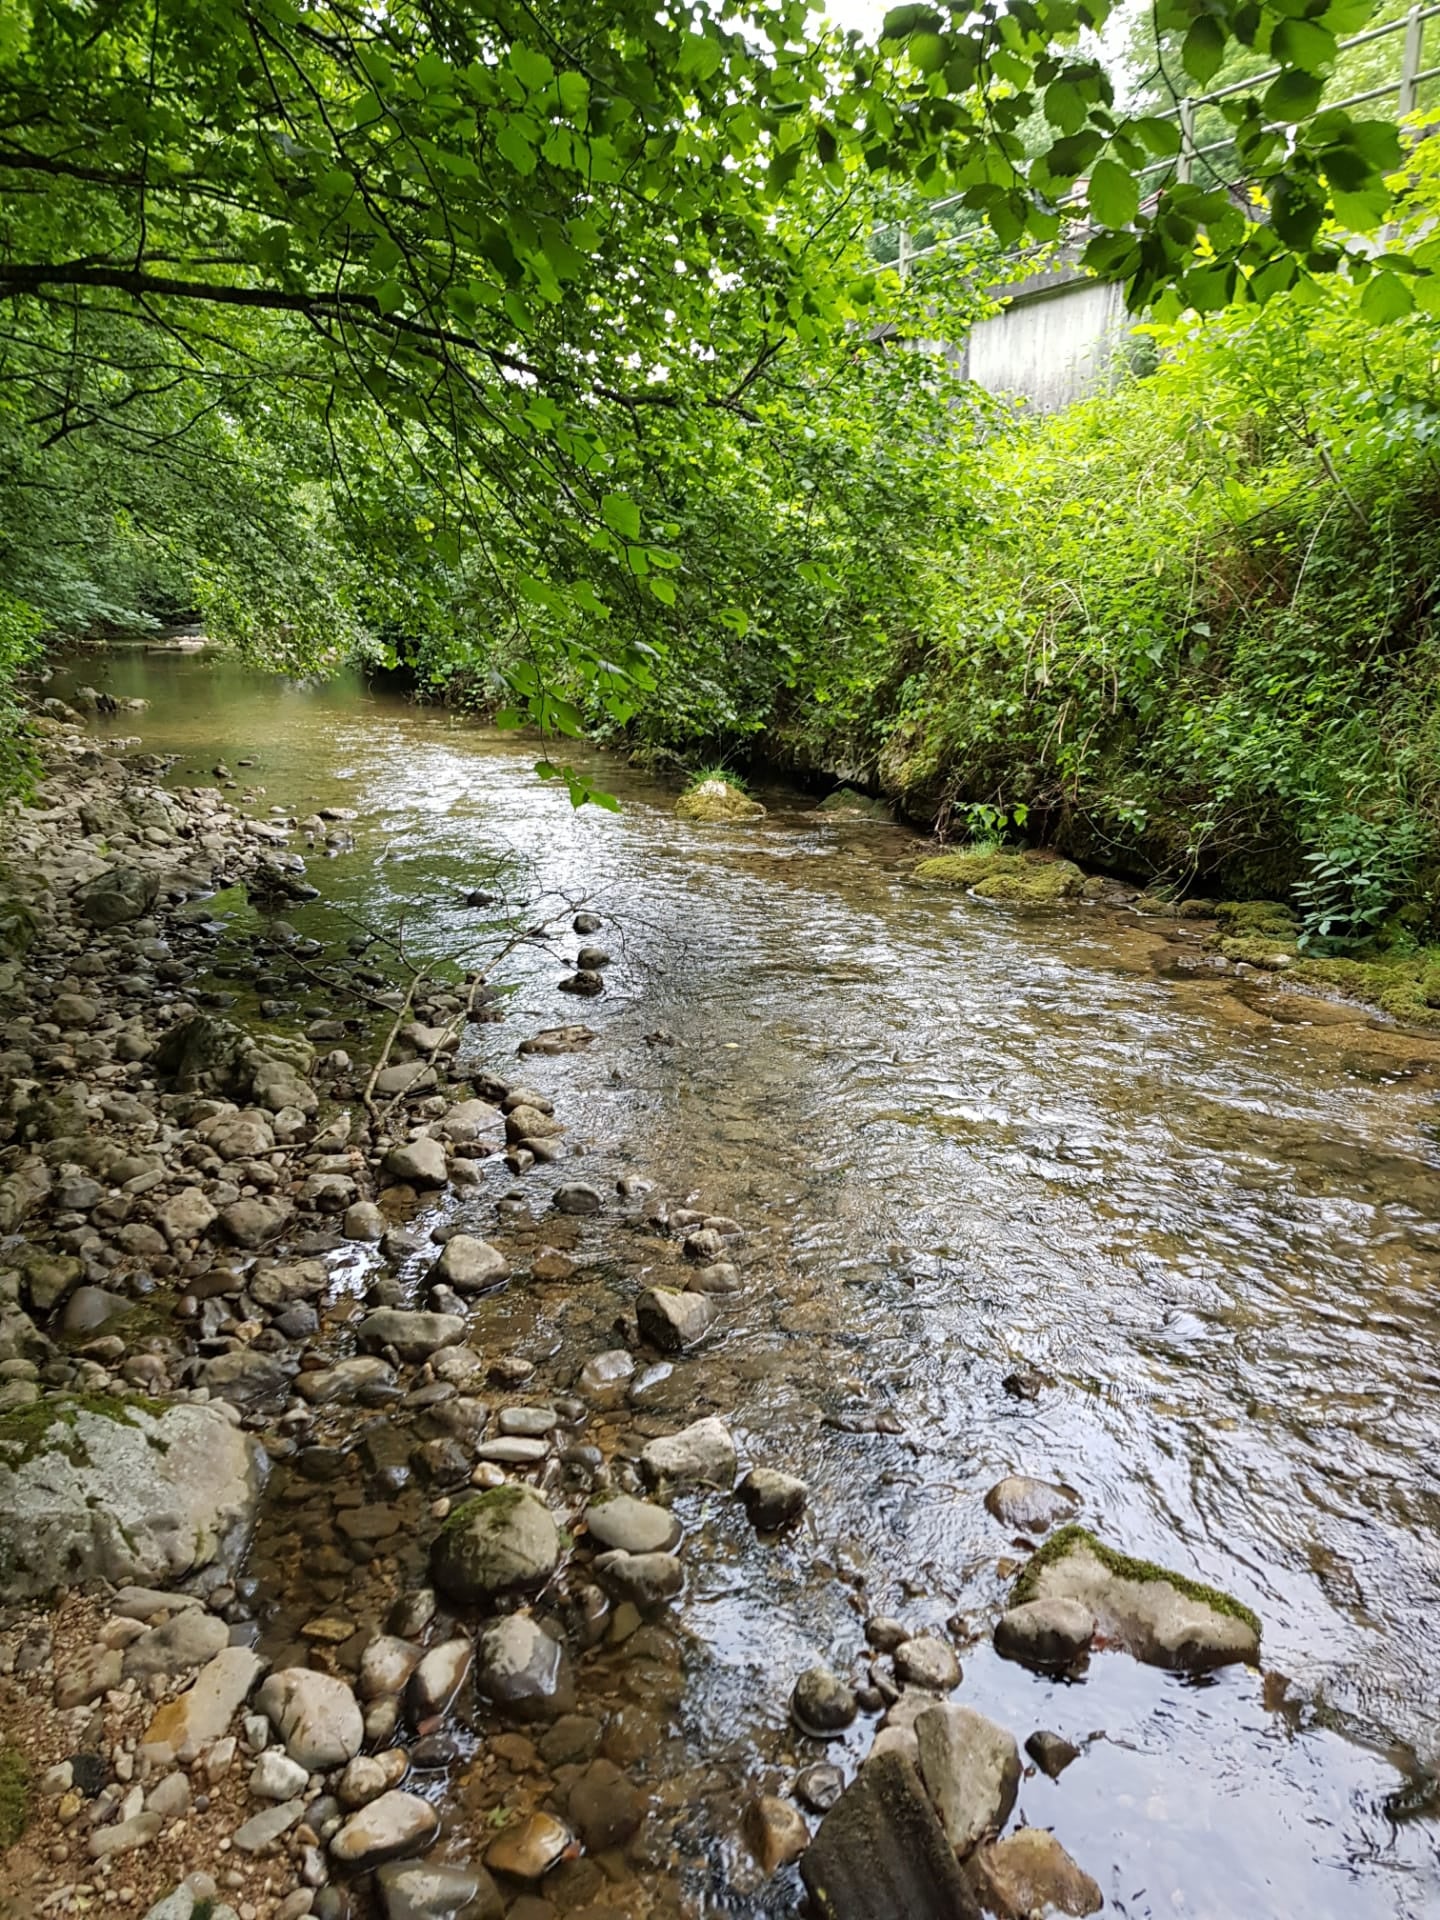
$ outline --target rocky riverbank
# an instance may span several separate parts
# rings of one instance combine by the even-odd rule
[[[369,936],[336,953],[298,936],[282,911],[309,888],[299,851],[345,823],[292,817],[223,768],[214,787],[176,788],[137,743],[94,742],[56,713],[38,803],[7,819],[0,1008],[5,1100],[0,1189],[0,1807],[5,1912],[222,1920],[475,1920],[703,1913],[688,1821],[713,1782],[665,1770],[665,1729],[685,1700],[686,1639],[674,1623],[720,1499],[778,1550],[807,1514],[803,1436],[787,1459],[747,1459],[727,1406],[678,1413],[657,1391],[674,1360],[719,1341],[748,1288],[746,1223],[654,1186],[639,1168],[601,1181],[564,1117],[563,1063],[597,1038],[580,1024],[518,1035],[510,1074],[463,1066],[468,1026],[493,1018],[492,984],[377,968]],[[845,1920],[1097,1909],[1101,1891],[1049,1833],[1011,1823],[1027,1762],[1013,1733],[956,1701],[968,1632],[869,1613],[830,1663],[797,1674],[785,1734],[732,1793],[729,1910],[797,1863],[818,1911]],[[1079,1528],[1071,1489],[1012,1477],[987,1496],[997,1528],[1035,1553],[992,1632],[1001,1654],[1050,1675],[1108,1656],[1187,1670],[1258,1657],[1259,1622],[1225,1597],[1123,1556]],[[496,1340],[485,1306],[515,1290],[546,1298],[570,1339]],[[604,990],[604,927],[585,907],[566,915],[573,991]],[[627,1304],[607,1322],[583,1304],[574,1282],[599,1260],[615,1265]],[[245,1021],[227,979],[274,1008],[304,988],[303,1032]],[[216,898],[237,884],[265,911],[240,960]],[[1056,1779],[1081,1750],[1040,1727],[1024,1743],[1031,1766]],[[1018,1400],[1045,1393],[1043,1375],[1006,1383]],[[857,1769],[854,1730],[869,1717],[868,1760]]]

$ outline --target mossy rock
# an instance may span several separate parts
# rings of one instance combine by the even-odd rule
[[[1296,914],[1283,903],[1271,901],[1224,901],[1215,904],[1214,916],[1227,931],[1236,935],[1272,935],[1281,939],[1295,939],[1299,925]]]
[[[930,857],[920,862],[915,870],[917,877],[967,889],[980,898],[1015,906],[1053,906],[1078,897],[1086,881],[1081,869],[1068,860],[1030,853],[972,848]]]
[[[469,1604],[484,1602],[504,1593],[531,1590],[544,1585],[554,1573],[561,1551],[560,1533],[545,1501],[529,1486],[513,1483],[462,1501],[451,1511],[431,1549],[431,1570],[436,1586],[449,1597]]]
[[[1286,971],[1294,966],[1298,950],[1294,942],[1263,933],[1228,936],[1222,932],[1207,943],[1230,961],[1249,965],[1265,971]]]
[[[1388,959],[1300,958],[1288,971],[1288,977],[1300,985],[1309,986],[1375,1006],[1400,1023],[1428,1031],[1440,1030],[1440,969],[1431,954],[1425,953]]]
[[[687,790],[676,803],[675,813],[678,818],[698,822],[742,822],[762,818],[767,811],[763,805],[749,796],[734,782],[717,777],[702,780]]]
[[[1060,1529],[1029,1561],[1014,1585],[1011,1607],[1037,1600],[1071,1600],[1091,1610],[1101,1639],[1120,1646],[1145,1663],[1179,1671],[1201,1671],[1236,1662],[1253,1662],[1258,1656],[1262,1625],[1252,1610],[1225,1592],[1110,1548],[1086,1528],[1074,1524]]]

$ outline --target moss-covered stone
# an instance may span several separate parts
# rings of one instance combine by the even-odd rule
[[[828,795],[820,804],[818,811],[835,816],[888,822],[893,817],[890,803],[882,798],[869,796],[853,788],[842,787]]]
[[[8,1744],[0,1744],[0,1852],[16,1845],[24,1833],[28,1823],[31,1780],[29,1766],[22,1752]]]
[[[1252,934],[1270,934],[1282,939],[1296,937],[1299,924],[1296,914],[1282,902],[1263,901],[1224,901],[1215,904],[1214,916],[1226,930],[1237,935]]]
[[[1294,941],[1261,933],[1253,933],[1231,936],[1221,934],[1209,943],[1227,959],[1268,971],[1287,971],[1293,967],[1298,951]]]
[[[61,1453],[75,1465],[88,1464],[91,1455],[78,1429],[79,1416],[89,1414],[144,1431],[136,1415],[143,1412],[157,1417],[165,1412],[168,1404],[141,1396],[115,1396],[100,1394],[67,1394],[48,1398],[0,1414],[0,1457],[6,1466],[17,1467],[44,1453]]]
[[[982,898],[1015,906],[1051,906],[1079,896],[1086,878],[1080,868],[1067,860],[1028,853],[971,847],[921,860],[915,870],[917,877],[967,889]]]
[[[1258,1653],[1262,1625],[1253,1610],[1223,1591],[1114,1549],[1081,1525],[1064,1526],[1032,1556],[1013,1586],[1010,1603],[1013,1608],[1040,1599],[1074,1599],[1089,1607],[1096,1616],[1102,1637],[1118,1643],[1148,1663],[1183,1670],[1206,1668],[1232,1661],[1253,1659]]]
[[[476,1604],[507,1592],[531,1590],[545,1584],[557,1566],[562,1546],[553,1516],[541,1497],[527,1485],[512,1483],[461,1502],[447,1518],[431,1549],[431,1570],[436,1586],[451,1598]]]
[[[751,797],[734,781],[715,775],[701,780],[687,790],[675,804],[676,817],[697,822],[742,822],[765,816],[766,808]]]

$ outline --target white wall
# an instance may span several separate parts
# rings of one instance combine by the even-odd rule
[[[1121,286],[1080,277],[1019,295],[1003,313],[977,323],[966,346],[965,360],[968,376],[990,392],[1022,394],[1038,412],[1056,411],[1103,385],[1108,361],[1122,338],[1128,320]]]

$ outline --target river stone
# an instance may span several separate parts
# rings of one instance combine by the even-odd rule
[[[374,1877],[385,1920],[501,1920],[505,1903],[489,1874],[481,1867],[457,1867],[432,1863],[396,1862],[380,1866]]]
[[[472,1642],[466,1638],[456,1638],[441,1643],[427,1651],[410,1678],[407,1691],[407,1706],[415,1723],[443,1713],[459,1692],[469,1674],[474,1656]]]
[[[290,1374],[283,1355],[241,1347],[215,1355],[201,1362],[195,1373],[196,1384],[205,1388],[215,1397],[239,1406],[247,1406],[282,1397],[288,1389]]]
[[[131,866],[118,864],[82,885],[73,896],[73,905],[77,915],[95,928],[109,928],[139,920],[148,912],[158,893],[158,878]]]
[[[458,1316],[443,1313],[383,1308],[370,1312],[356,1327],[357,1343],[366,1348],[393,1347],[403,1360],[417,1362],[426,1359],[439,1348],[459,1344],[465,1338],[466,1322]]]
[[[1058,1733],[1048,1730],[1036,1730],[1025,1741],[1025,1750],[1049,1779],[1058,1779],[1065,1769],[1081,1756],[1081,1750]]]
[[[603,1548],[619,1550],[631,1554],[670,1553],[682,1538],[682,1527],[667,1508],[623,1494],[591,1503],[585,1516],[590,1538]]]
[[[341,1403],[354,1400],[363,1389],[394,1384],[394,1369],[377,1356],[354,1356],[330,1368],[300,1373],[295,1380],[296,1391],[313,1406]]]
[[[228,1408],[179,1401],[156,1411],[146,1403],[120,1398],[80,1403],[59,1395],[45,1403],[45,1424],[37,1428],[32,1411],[0,1418],[0,1598],[10,1601],[47,1595],[60,1583],[75,1587],[91,1580],[163,1585],[210,1564],[249,1532],[264,1475],[265,1455],[254,1438],[239,1431]]]
[[[1062,1599],[1035,1600],[1005,1612],[994,1628],[994,1646],[1002,1656],[1039,1669],[1062,1669],[1071,1666],[1091,1645],[1097,1624],[1093,1612],[1078,1601]]]
[[[1080,1497],[1073,1489],[1026,1476],[1008,1476],[992,1486],[986,1494],[984,1503],[988,1512],[1003,1525],[1017,1532],[1032,1535],[1042,1535],[1059,1523],[1072,1519],[1080,1506]]]
[[[292,1210],[288,1202],[269,1199],[243,1198],[227,1205],[218,1213],[219,1224],[227,1236],[243,1249],[254,1249],[277,1236],[289,1221]]]
[[[555,1521],[543,1499],[526,1485],[508,1485],[461,1502],[450,1515],[431,1548],[431,1569],[436,1587],[454,1599],[473,1604],[504,1592],[540,1587],[554,1574],[561,1546]]]
[[[729,1431],[718,1417],[709,1416],[672,1435],[651,1440],[642,1450],[640,1462],[645,1479],[652,1486],[668,1483],[678,1485],[710,1485],[727,1490],[733,1485],[737,1467],[736,1449]]]
[[[364,1700],[402,1691],[423,1656],[423,1649],[406,1639],[386,1633],[371,1641],[361,1659],[358,1681],[359,1693]]]
[[[232,1837],[232,1844],[243,1852],[258,1853],[269,1847],[299,1822],[304,1813],[305,1805],[303,1798],[298,1797],[257,1813],[236,1830]]]
[[[257,1709],[266,1714],[284,1742],[290,1757],[312,1773],[343,1764],[359,1750],[364,1736],[362,1713],[349,1686],[343,1681],[311,1669],[291,1667],[271,1675],[256,1694]]]
[[[573,1843],[571,1830],[552,1815],[536,1811],[515,1826],[500,1834],[487,1849],[485,1859],[488,1868],[524,1880],[538,1880],[561,1859]]]
[[[805,1768],[796,1776],[794,1788],[796,1796],[804,1807],[817,1814],[828,1812],[844,1790],[844,1776],[838,1767],[822,1762]]]
[[[921,1635],[906,1640],[895,1650],[893,1661],[896,1677],[904,1687],[916,1687],[943,1693],[952,1691],[959,1686],[962,1676],[960,1663],[952,1647],[935,1635]]]
[[[584,1364],[575,1382],[576,1391],[589,1398],[608,1401],[618,1398],[626,1383],[635,1374],[635,1361],[627,1349],[611,1349],[593,1357]]]
[[[497,1248],[475,1236],[458,1232],[447,1241],[429,1276],[431,1282],[444,1282],[460,1292],[476,1291],[492,1286],[508,1273],[508,1262]]]
[[[535,1106],[522,1104],[509,1109],[505,1116],[505,1133],[508,1140],[515,1143],[560,1137],[567,1129],[552,1114]]]
[[[387,1224],[384,1214],[374,1202],[359,1199],[347,1208],[342,1218],[341,1231],[347,1239],[368,1243],[378,1243],[383,1237]]]
[[[435,1129],[445,1138],[457,1144],[472,1142],[499,1122],[501,1118],[498,1108],[477,1098],[456,1103],[448,1111]]]
[[[93,1333],[111,1321],[133,1310],[135,1303],[125,1296],[94,1286],[80,1286],[69,1295],[61,1320],[62,1330],[68,1335]]]
[[[796,1807],[775,1795],[761,1795],[748,1804],[743,1821],[745,1837],[763,1873],[768,1877],[800,1857],[810,1842],[808,1826]]]
[[[1119,1644],[1145,1663],[1181,1671],[1204,1670],[1236,1661],[1254,1662],[1259,1656],[1260,1628],[1256,1616],[1222,1593],[1115,1552],[1081,1527],[1066,1527],[1035,1555],[1018,1580],[1013,1597],[1018,1605],[1033,1600],[1070,1600],[1090,1611],[1104,1640]]]
[[[855,1720],[858,1709],[853,1689],[825,1666],[816,1666],[803,1672],[795,1684],[790,1702],[792,1719],[802,1732],[816,1738],[831,1738],[847,1729]]]
[[[252,1796],[275,1801],[289,1800],[304,1792],[309,1778],[308,1770],[277,1747],[269,1747],[258,1756],[249,1778],[248,1789]]]
[[[205,1234],[218,1217],[217,1210],[200,1187],[188,1187],[167,1200],[157,1209],[156,1217],[168,1241],[174,1246]]]
[[[76,1257],[51,1254],[39,1248],[31,1248],[25,1252],[21,1265],[27,1288],[31,1309],[39,1316],[51,1312],[80,1281],[84,1272],[83,1263]],[[98,1190],[96,1198],[103,1197],[103,1190]]]
[[[681,1352],[701,1341],[716,1319],[717,1311],[709,1296],[699,1293],[681,1292],[666,1288],[652,1287],[641,1292],[636,1301],[636,1315],[641,1337],[654,1347],[665,1353]]]
[[[91,1860],[100,1860],[117,1853],[129,1851],[144,1846],[157,1837],[165,1823],[161,1813],[143,1811],[118,1824],[101,1828],[91,1833],[87,1842],[87,1851]]]
[[[445,1186],[449,1178],[448,1163],[443,1145],[437,1140],[428,1136],[422,1136],[412,1142],[392,1148],[385,1157],[385,1170],[394,1178],[419,1188],[439,1188]]]
[[[594,1570],[614,1592],[643,1611],[653,1609],[678,1596],[684,1588],[684,1570],[678,1558],[666,1552],[633,1553],[610,1551],[597,1556]]]
[[[434,1091],[438,1085],[438,1076],[433,1066],[421,1061],[414,1061],[391,1065],[381,1070],[376,1080],[375,1091],[381,1098],[392,1099],[400,1097],[415,1098]]]
[[[479,1636],[476,1690],[504,1711],[522,1721],[553,1719],[572,1710],[576,1693],[564,1647],[527,1615],[516,1613],[494,1622]]]
[[[594,1187],[585,1183],[571,1183],[559,1187],[554,1194],[553,1204],[558,1211],[572,1215],[590,1215],[600,1211],[603,1203],[601,1193]]]
[[[205,1749],[224,1736],[232,1720],[264,1668],[264,1662],[248,1647],[223,1648],[202,1670],[189,1690],[160,1706],[145,1733],[140,1751],[156,1768],[174,1763],[189,1764]]]
[[[413,1794],[391,1789],[347,1819],[330,1841],[331,1857],[347,1867],[365,1870],[397,1858],[422,1851],[439,1827],[439,1815],[427,1801]]]
[[[872,1757],[826,1815],[800,1863],[800,1874],[823,1920],[964,1920],[978,1920],[978,1910],[913,1765],[900,1754],[887,1753]]]
[[[754,1468],[741,1481],[738,1494],[753,1525],[761,1532],[775,1531],[797,1520],[803,1512],[808,1494],[806,1483],[797,1477],[774,1469]]]
[[[125,1649],[123,1671],[126,1678],[143,1679],[155,1675],[171,1675],[205,1665],[228,1644],[229,1632],[225,1622],[215,1615],[196,1608],[177,1611],[163,1624],[139,1636]]]
[[[999,1916],[999,1920],[1028,1920],[1036,1914],[1082,1917],[1099,1912],[1104,1904],[1099,1885],[1078,1867],[1051,1832],[1041,1828],[1024,1827],[1008,1837],[980,1848],[967,1864],[966,1877],[987,1912]]]
[[[989,1832],[1000,1832],[1014,1807],[1022,1771],[1017,1743],[1007,1731],[973,1710],[946,1702],[918,1714],[914,1723],[923,1782],[953,1849],[962,1857]]]

